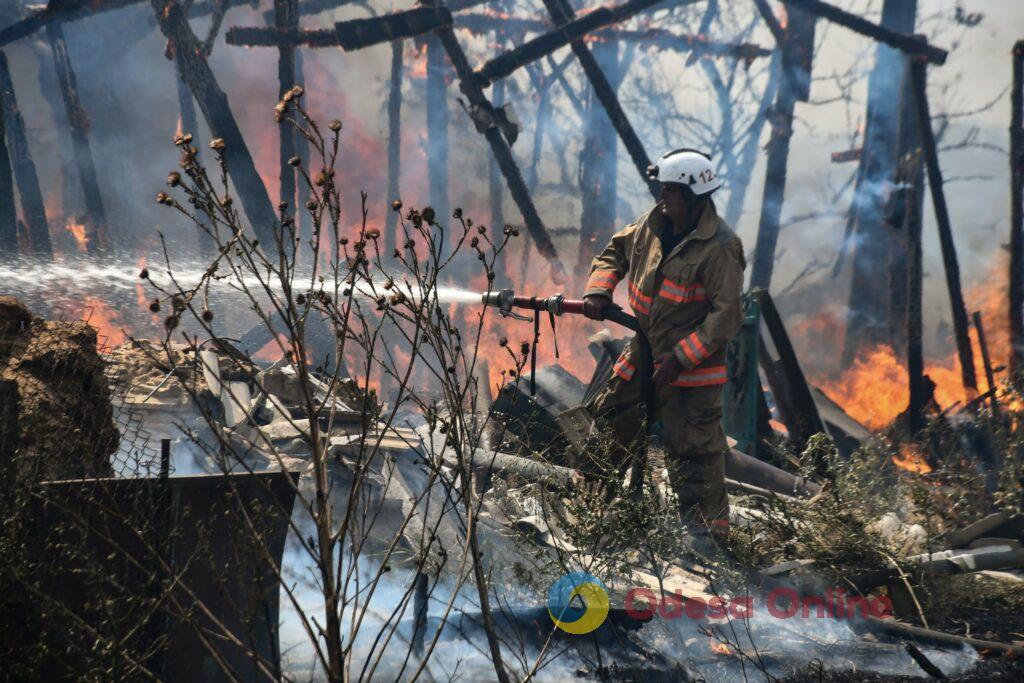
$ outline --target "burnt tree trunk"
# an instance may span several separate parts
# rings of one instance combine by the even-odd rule
[[[770,290],[786,183],[786,176],[795,105],[798,100],[806,101],[809,95],[810,77],[814,43],[815,17],[789,6],[789,21],[784,31],[784,39],[782,45],[782,74],[774,108],[770,115],[772,129],[767,151],[766,174],[759,226],[752,265],[751,286]]]
[[[976,390],[977,383],[972,350],[968,330],[968,320],[962,292],[958,262],[947,205],[945,200],[942,175],[939,163],[937,147],[932,128],[926,87],[927,79],[927,63],[915,61],[911,63],[912,82],[923,152],[927,170],[929,186],[938,227],[947,285],[951,303],[953,324],[964,387],[970,391]]]
[[[905,281],[905,275],[887,270],[893,251],[902,247],[885,215],[897,163],[897,141],[902,103],[902,75],[906,62],[901,52],[885,44],[878,44],[876,51],[876,62],[868,83],[868,101],[861,161],[850,216],[857,239],[852,261],[852,275],[844,350],[844,364],[849,364],[859,350],[891,341],[888,333],[893,327],[904,328],[900,321],[890,321],[889,295]],[[904,33],[913,33],[916,17],[916,0],[885,0],[880,25]]]
[[[1013,48],[1010,141],[1011,203],[1009,290],[1009,312],[1011,349],[1009,361],[1010,376],[1016,386],[1021,386],[1024,369],[1024,41],[1018,41]]]
[[[85,223],[86,249],[92,254],[110,248],[106,213],[100,192],[96,169],[88,137],[89,122],[87,114],[82,106],[78,96],[76,77],[72,66],[62,28],[60,23],[54,22],[46,26],[46,33],[52,52],[55,68],[70,129],[74,156],[83,194],[83,199],[86,211]]]
[[[202,47],[191,29],[181,8],[175,0],[150,0],[162,32],[172,45],[175,59],[181,66],[181,72],[203,114],[209,129],[214,137],[223,139],[225,143],[225,157],[235,190],[256,237],[267,250],[276,250],[276,216],[266,188],[258,173],[251,155],[232,112],[225,93],[221,90],[202,52]]]
[[[388,126],[387,152],[388,164],[388,178],[387,203],[399,199],[401,167],[401,125],[404,40],[396,40],[391,43],[392,58],[391,62],[389,94],[387,106]],[[399,212],[392,210],[387,210],[384,240],[384,253],[389,256],[399,245],[398,235],[396,234]]]
[[[615,233],[616,199],[617,145],[615,141],[615,130],[609,117],[597,98],[595,90],[591,86],[587,106],[587,129],[580,160],[580,184],[582,208],[580,220],[580,238],[577,259],[577,269],[583,272],[588,271],[595,252],[603,248]],[[594,44],[592,52],[595,61],[608,78],[610,85],[617,90],[619,84],[618,41],[611,41]]]
[[[449,206],[449,113],[446,92],[446,78],[447,72],[445,54],[441,41],[436,35],[431,34],[427,40],[426,107],[427,131],[428,191],[428,201],[435,211],[438,221],[443,225],[448,225],[451,218]]]
[[[594,95],[602,105],[643,180],[647,184],[652,197],[657,198],[659,194],[659,184],[648,177],[647,172],[652,163],[616,97],[615,92],[594,56],[584,41],[576,40],[571,43],[571,47],[584,71],[593,90]],[[566,0],[544,0],[545,5],[553,21],[560,26],[573,20],[574,12]]]
[[[279,202],[291,208],[293,212],[301,212],[302,208],[296,205],[296,169],[287,162],[296,154],[295,140],[297,133],[293,125],[288,120],[279,124]],[[279,99],[295,86],[295,47],[281,44],[278,48],[278,65]],[[296,0],[274,0],[274,24],[277,29],[298,29],[298,10]]]
[[[0,256],[16,256],[19,251],[17,229],[17,215],[14,195],[13,176],[6,140],[6,128],[2,114],[0,109]]]
[[[30,250],[35,256],[52,259],[53,254],[45,210],[36,169],[30,153],[24,120],[19,109],[5,53],[0,50],[0,97],[7,134],[7,145],[15,181],[17,185],[27,232]]]

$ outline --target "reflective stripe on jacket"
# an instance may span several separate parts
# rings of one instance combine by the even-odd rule
[[[601,254],[594,259],[585,295],[602,294],[610,297],[620,280],[627,280],[629,302],[638,321],[650,341],[655,360],[672,351],[684,369],[672,385],[687,387],[716,385],[726,383],[725,346],[739,330],[743,319],[741,300],[745,262],[741,241],[717,213],[713,202],[709,201],[694,230],[663,259],[660,232],[667,221],[656,207],[616,234]],[[629,344],[614,368],[615,375],[627,381],[631,380],[637,365],[634,344]]]

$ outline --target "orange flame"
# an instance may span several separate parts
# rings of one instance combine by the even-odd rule
[[[84,224],[77,222],[71,217],[65,224],[65,229],[72,235],[75,240],[79,253],[86,253],[88,249],[88,244],[89,240],[86,234],[86,228]]]
[[[919,474],[926,474],[932,472],[933,468],[929,465],[922,452],[919,446],[911,443],[907,443],[902,446],[899,454],[892,457],[892,462],[898,467],[907,471]]]
[[[86,295],[83,304],[81,318],[97,331],[98,339],[98,347],[102,350],[123,344],[127,339],[122,327],[119,314],[108,307],[106,303],[94,296]]]
[[[815,383],[850,415],[870,429],[879,430],[889,425],[908,405],[908,381],[906,365],[890,345],[881,345],[862,352],[838,379],[818,379]],[[981,311],[989,353],[997,380],[1005,374],[1004,362],[1010,351],[1007,303],[1008,297],[1005,259],[999,259],[981,283],[968,290],[965,296],[969,309]],[[946,407],[975,398],[964,389],[958,356],[955,351],[945,358],[925,362],[925,372],[935,383],[935,399],[940,406]],[[973,326],[970,333],[979,392],[988,391],[981,349]],[[793,330],[797,332],[822,334],[817,322]]]
[[[710,648],[714,653],[722,655],[732,655],[735,654],[728,644],[718,641],[711,637],[708,640]]]

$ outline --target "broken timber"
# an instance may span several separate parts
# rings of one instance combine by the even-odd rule
[[[785,188],[793,120],[796,102],[808,100],[814,44],[815,17],[794,7],[789,10],[789,21],[783,33],[783,42],[778,46],[782,52],[782,67],[781,80],[776,96],[775,104],[771,113],[771,136],[768,143],[765,180],[759,224],[752,267],[750,286],[769,290],[773,271]],[[762,18],[773,17],[770,13]]]
[[[798,9],[825,19],[902,51],[911,56],[921,56],[931,63],[939,65],[944,64],[948,55],[947,51],[929,44],[923,37],[911,35],[892,30],[874,23],[819,0],[786,0],[787,10]]]
[[[26,227],[30,252],[37,256],[52,259],[52,248],[42,195],[36,169],[30,153],[24,120],[19,109],[7,60],[6,55],[0,50],[0,99],[7,135],[7,145],[15,181],[17,185]]]
[[[916,104],[919,132],[927,169],[929,186],[939,232],[941,250],[945,268],[946,281],[951,303],[954,330],[964,387],[975,391],[977,384],[973,356],[968,330],[968,320],[961,287],[959,268],[943,186],[943,178],[939,164],[937,147],[932,127],[926,89],[927,65],[924,61],[913,61],[911,65],[912,89]]]
[[[267,191],[256,169],[254,162],[231,110],[226,95],[219,86],[212,71],[202,53],[202,47],[189,26],[185,14],[175,0],[150,0],[162,32],[172,45],[176,62],[180,63],[181,73],[197,102],[214,137],[223,139],[225,144],[224,156],[239,199],[257,238],[269,251],[276,247],[275,233],[276,217]]]
[[[487,139],[508,185],[510,192],[522,215],[539,253],[545,257],[551,265],[556,280],[564,280],[564,270],[559,260],[558,254],[532,200],[509,146],[502,136],[498,121],[498,115],[478,84],[465,54],[458,42],[451,27],[438,29],[437,34],[455,69],[460,82],[460,88],[467,98],[470,112],[478,131],[482,132]],[[424,4],[430,6],[434,4],[433,0],[424,0]]]
[[[7,257],[17,255],[19,250],[16,206],[15,202],[12,170],[6,140],[6,127],[4,121],[3,110],[0,106],[0,255]]]
[[[659,196],[659,184],[647,176],[651,162],[643,146],[622,109],[613,89],[588,47],[583,40],[575,40],[570,43],[572,49],[584,70],[596,96],[604,108],[642,178],[655,198]],[[573,21],[574,13],[566,0],[544,0],[545,5],[553,21],[560,26]],[[682,4],[693,4],[685,0]]]
[[[557,28],[530,40],[486,62],[476,73],[484,87],[495,81],[506,77],[525,64],[535,61],[575,41],[581,40],[587,35],[610,24],[623,21],[664,0],[631,0],[614,7],[600,7],[582,17],[560,24]]]
[[[653,47],[674,52],[692,52],[697,54],[750,60],[771,55],[771,50],[752,43],[731,43],[713,40],[698,34],[677,34],[665,29],[652,27],[639,30],[606,28],[588,33],[592,37],[602,42],[615,40],[642,43],[646,47]],[[540,20],[516,17],[496,17],[481,13],[455,14],[454,21],[455,28],[462,28],[481,35],[494,30],[504,31],[537,32],[541,33],[551,31],[551,23]]]
[[[1019,41],[1014,45],[1012,57],[1011,121],[1009,130],[1010,144],[1011,201],[1009,289],[1010,352],[1009,365],[1011,381],[1020,385],[1019,374],[1024,371],[1024,41]]]
[[[51,22],[45,29],[50,46],[71,133],[73,152],[81,185],[87,215],[84,222],[87,252],[91,254],[110,247],[105,210],[100,192],[96,169],[88,137],[89,122],[88,117],[79,100],[76,79],[60,22]]]

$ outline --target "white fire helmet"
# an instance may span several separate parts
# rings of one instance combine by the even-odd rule
[[[692,149],[679,149],[667,153],[658,159],[657,163],[648,168],[648,176],[662,183],[674,183],[688,186],[696,196],[707,196],[720,187],[721,183],[710,157],[703,153]]]

